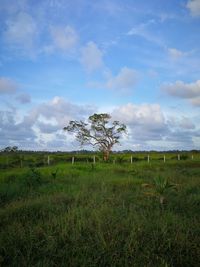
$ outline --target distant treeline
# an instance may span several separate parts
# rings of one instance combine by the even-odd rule
[[[74,154],[89,154],[100,153],[99,151],[91,150],[81,150],[63,151],[52,151],[26,150],[22,150],[17,147],[18,146],[9,147],[10,146],[0,149],[0,154],[5,153],[11,153],[15,152],[15,153],[34,154],[32,153],[39,154]],[[176,153],[194,153],[192,154],[200,153],[200,150],[196,150],[195,149],[191,150],[169,150],[165,151],[159,150],[148,150],[150,151],[144,150],[138,151],[128,150],[112,151],[112,154],[133,154],[150,153],[148,154],[157,153],[167,154]]]

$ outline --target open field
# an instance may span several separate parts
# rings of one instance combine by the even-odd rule
[[[98,161],[98,154],[96,165],[92,164],[92,156],[88,156],[91,160],[76,162],[72,165],[70,154],[68,162],[56,160],[59,155],[52,155],[52,165],[46,166],[47,155],[38,155],[39,162],[44,162],[40,168],[28,167],[27,159],[33,155],[15,156],[16,166],[12,162],[11,158],[1,158],[2,165],[0,183],[0,266],[87,266],[134,266],[138,267],[151,266],[174,266],[187,267],[198,266],[200,259],[200,162],[198,153],[191,161],[191,154],[184,160],[177,160],[177,155],[166,154],[166,163],[163,162],[163,155],[151,155],[149,164],[145,154],[132,156],[139,159],[130,164],[130,155],[121,155],[117,157],[113,155],[110,163],[103,163]],[[167,178],[175,187],[165,191],[165,204],[160,204],[159,195],[154,186],[154,180],[158,177]],[[35,166],[39,166],[38,162],[35,156]],[[19,164],[23,157],[23,167]]]

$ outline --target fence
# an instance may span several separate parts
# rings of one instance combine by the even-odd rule
[[[97,163],[104,162],[102,155],[96,154],[75,154],[77,155],[69,154],[59,154],[55,153],[49,154],[36,153],[31,154],[9,153],[4,153],[0,154],[0,169],[4,169],[20,167],[21,168],[30,166],[39,167],[48,166],[53,165],[59,163],[69,163],[73,164],[80,163],[91,163],[95,164]],[[185,153],[147,153],[143,152],[143,153],[126,154],[116,153],[112,153],[107,163],[119,164],[126,163],[134,164],[135,162],[142,161],[149,163],[153,162],[158,161],[165,163],[168,161],[178,161],[187,160],[200,161],[200,153],[191,154],[191,152]]]

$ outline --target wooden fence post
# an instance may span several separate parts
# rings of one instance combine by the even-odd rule
[[[150,161],[150,156],[148,154],[147,160],[149,164]]]
[[[96,163],[95,154],[93,157],[93,164],[95,164]]]
[[[133,158],[131,154],[131,158],[130,161],[132,165],[133,162]]]
[[[23,164],[22,157],[20,157],[20,167],[23,168]]]
[[[194,158],[192,154],[191,158],[193,161]]]
[[[48,154],[47,160],[47,164],[50,165],[50,156]]]
[[[72,157],[72,166],[74,163],[74,157]]]
[[[178,154],[178,160],[180,160],[180,154]]]

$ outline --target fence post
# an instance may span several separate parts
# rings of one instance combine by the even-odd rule
[[[47,164],[50,165],[50,156],[48,154],[47,160]]]
[[[72,164],[74,164],[74,157],[72,157]]]
[[[131,154],[131,160],[130,158],[131,165],[133,163],[133,159]]]
[[[93,157],[93,164],[95,164],[96,163],[95,154]]]
[[[180,160],[180,154],[178,154],[178,160]]]
[[[163,157],[164,160],[164,164],[166,160],[165,155],[164,154],[164,159]]]
[[[149,164],[150,161],[150,156],[148,154],[147,160]]]
[[[193,160],[194,159],[193,154],[191,158]]]
[[[20,157],[20,167],[23,168],[23,164],[22,157]]]

